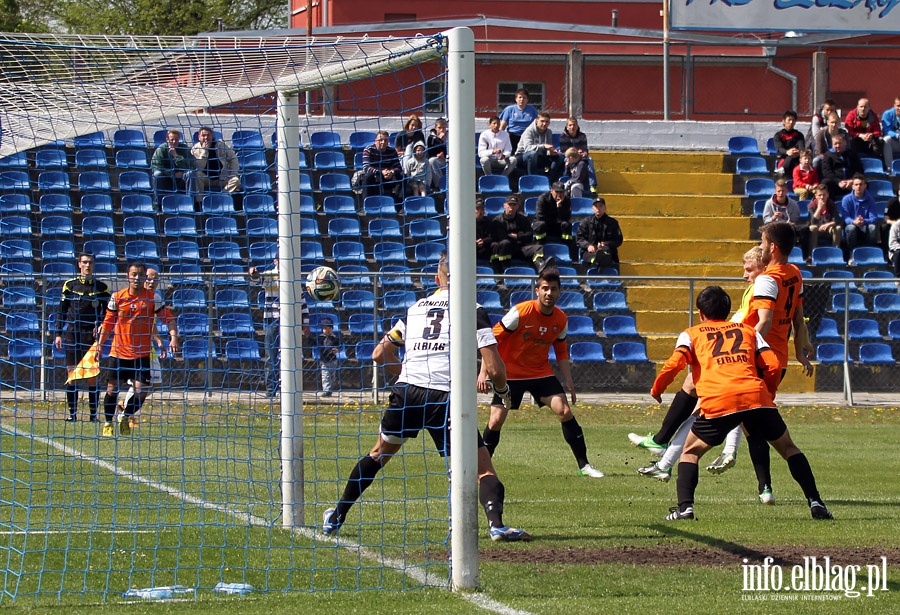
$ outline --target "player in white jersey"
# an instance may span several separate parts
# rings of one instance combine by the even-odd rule
[[[373,360],[399,377],[390,394],[389,405],[383,415],[379,437],[369,454],[361,458],[351,473],[339,503],[324,512],[322,531],[328,535],[335,534],[344,522],[348,512],[384,466],[401,448],[405,440],[416,436],[423,428],[431,435],[440,456],[449,456],[450,328],[449,296],[448,288],[449,270],[443,257],[436,276],[439,290],[429,297],[421,299],[408,309],[406,319],[399,321],[374,349]],[[492,541],[527,541],[532,537],[526,531],[505,525],[502,520],[504,487],[497,476],[480,434],[478,434],[478,461],[479,497],[489,522],[489,531]],[[484,387],[507,399],[509,394],[505,366],[500,358],[489,318],[480,305],[477,309],[477,341],[482,360],[492,381]],[[405,346],[405,355],[401,364],[398,353],[399,346]]]

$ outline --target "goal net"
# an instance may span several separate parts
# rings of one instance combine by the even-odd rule
[[[378,131],[399,133],[411,113],[421,117],[425,133],[447,112],[447,39],[441,35],[358,40],[268,36],[92,37],[2,34],[0,38],[0,281],[3,295],[0,323],[0,600],[87,602],[212,595],[216,592],[400,589],[448,583],[448,468],[429,439],[411,440],[352,509],[337,538],[321,534],[322,513],[338,500],[355,464],[376,440],[390,375],[372,363],[372,348],[412,301],[433,289],[433,267],[446,239],[446,180],[436,176],[425,197],[411,197],[402,181],[366,198],[353,178]],[[73,362],[87,356],[71,313],[88,314],[99,300],[62,284],[80,276],[80,251],[94,258],[93,275],[114,293],[128,288],[128,264],[139,260],[160,273],[159,292],[174,318],[157,317],[159,379],[153,378],[145,402],[127,401],[128,377],[110,376],[106,357],[95,386],[84,377],[67,384]],[[329,302],[306,297],[311,321],[303,323],[300,306],[305,273],[322,264],[338,271],[342,293]],[[111,407],[106,385],[110,377],[119,385]],[[169,348],[172,327],[177,328],[177,349]],[[195,147],[205,131],[213,142]]]

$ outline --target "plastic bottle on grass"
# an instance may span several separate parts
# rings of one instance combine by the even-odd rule
[[[213,589],[214,592],[225,595],[234,595],[243,596],[254,592],[255,590],[251,585],[243,583],[229,583],[219,582]]]
[[[194,591],[194,589],[179,585],[173,586],[165,586],[137,589],[139,588],[130,589],[123,593],[122,597],[126,599],[159,600],[169,600],[177,597],[181,597]]]

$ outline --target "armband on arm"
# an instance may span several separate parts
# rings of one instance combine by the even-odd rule
[[[508,383],[501,389],[498,388],[492,383],[493,390],[496,395],[500,397],[501,402],[508,410],[511,405],[510,393],[510,389]]]

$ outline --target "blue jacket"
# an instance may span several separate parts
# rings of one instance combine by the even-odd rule
[[[856,218],[861,215],[866,224],[875,224],[883,215],[883,210],[880,212],[878,206],[867,189],[862,198],[857,198],[853,192],[844,197],[841,202],[841,212],[846,226],[851,225]]]
[[[897,115],[894,107],[893,106],[884,112],[881,119],[883,136],[886,137],[890,136],[895,139],[900,138],[900,134],[898,132]]]

